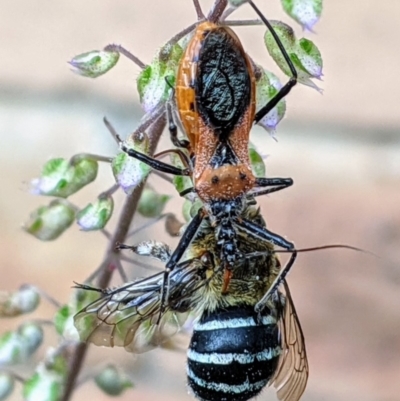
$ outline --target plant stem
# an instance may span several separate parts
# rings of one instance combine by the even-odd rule
[[[131,194],[127,196],[121,212],[117,226],[109,242],[104,259],[99,269],[98,286],[105,289],[109,284],[113,273],[117,266],[119,256],[114,244],[118,242],[123,243],[128,232],[137,208],[144,185],[140,185]],[[61,401],[69,401],[74,389],[76,381],[83,364],[88,348],[88,343],[80,343],[72,347],[69,370],[69,374],[66,381],[64,394]],[[154,123],[149,129],[148,134],[150,142],[150,155],[154,154],[156,148],[166,123],[165,115],[163,113]]]

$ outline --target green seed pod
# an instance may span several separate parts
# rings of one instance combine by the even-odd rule
[[[21,286],[19,290],[12,293],[0,292],[0,317],[14,317],[34,311],[40,303],[40,295],[34,287],[27,285],[23,285],[25,286]]]
[[[42,241],[46,241],[53,240],[59,237],[64,231],[70,227],[74,220],[75,216],[75,208],[65,200],[59,199],[53,201],[47,206],[40,207],[31,213],[30,220],[23,226],[24,230]]]
[[[312,31],[313,26],[317,23],[320,18],[322,11],[322,0],[281,0],[283,7],[287,14],[302,26],[302,28],[307,30]]]
[[[110,195],[109,197],[97,199],[94,203],[88,205],[83,209],[78,212],[76,218],[78,224],[83,231],[90,231],[102,229],[105,227],[112,215],[114,204],[113,199]]]
[[[108,365],[95,377],[95,381],[99,388],[103,390],[107,394],[113,396],[117,396],[123,393],[127,389],[133,387],[133,383],[131,379],[125,374],[112,365]]]
[[[119,184],[126,194],[131,194],[134,189],[147,177],[151,170],[149,166],[130,156],[124,152],[120,152],[112,161],[112,170],[117,183]],[[149,152],[149,141],[146,134],[143,133],[134,137],[131,136],[126,139],[125,144],[127,147],[146,154]]]
[[[152,218],[160,216],[166,204],[171,197],[172,196],[157,193],[151,189],[145,188],[142,193],[139,203],[138,207],[138,211],[141,215],[145,217]]]
[[[71,71],[79,75],[86,77],[92,78],[96,78],[104,74],[116,65],[119,59],[120,54],[115,51],[98,51],[97,50],[88,52],[75,56],[72,60],[68,62],[71,66]]]
[[[97,161],[83,156],[77,156],[70,161],[60,158],[52,159],[47,162],[44,166],[40,177],[31,181],[31,190],[34,194],[60,197],[65,198],[75,193],[85,186],[94,181],[97,175],[98,167]]]

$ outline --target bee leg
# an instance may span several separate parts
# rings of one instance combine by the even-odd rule
[[[249,0],[248,2],[264,23],[270,32],[273,37],[285,60],[290,70],[292,76],[289,80],[269,102],[264,106],[255,114],[254,123],[257,123],[273,109],[277,104],[281,100],[286,96],[297,83],[297,71],[284,46],[270,23],[261,12],[253,2],[254,1]]]
[[[177,247],[172,254],[169,260],[166,264],[161,292],[161,302],[160,313],[159,318],[157,323],[159,323],[160,319],[164,312],[168,301],[168,290],[169,274],[176,266],[186,250],[190,244],[200,225],[202,221],[206,214],[204,210],[200,209],[194,218],[192,219],[180,240]]]
[[[275,293],[280,285],[285,279],[294,263],[297,256],[297,252],[293,251],[292,255],[286,265],[280,271],[278,275],[275,279],[271,286],[261,299],[255,306],[255,311],[259,313],[263,310],[271,296]]]
[[[279,286],[286,277],[287,276],[297,257],[297,252],[295,248],[294,244],[288,241],[280,235],[273,233],[265,228],[246,219],[242,219],[240,224],[240,228],[244,229],[255,237],[268,241],[275,245],[290,251],[292,251],[291,257],[284,267],[279,271],[279,273],[270,287],[267,292],[257,304],[256,303],[255,310],[257,312],[261,312],[264,307],[272,294],[277,290]]]

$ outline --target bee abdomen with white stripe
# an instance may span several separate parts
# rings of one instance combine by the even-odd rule
[[[279,332],[276,319],[266,312],[259,318],[252,307],[234,307],[205,313],[195,326],[188,352],[188,361],[187,372],[189,385],[198,399],[206,401],[245,401],[255,396],[266,386],[276,369],[281,351]]]

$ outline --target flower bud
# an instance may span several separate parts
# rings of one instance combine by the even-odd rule
[[[301,28],[311,31],[313,27],[319,19],[321,15],[322,11],[322,0],[281,0],[283,7],[287,14],[291,17],[303,27]]]
[[[146,113],[152,112],[158,104],[167,100],[171,90],[175,84],[175,78],[180,60],[183,54],[183,48],[178,44],[168,45],[161,48],[154,58],[151,64],[147,66],[140,73],[137,79],[137,86],[142,106]]]
[[[99,51],[95,50],[75,56],[72,60],[68,62],[72,67],[71,71],[79,75],[86,77],[92,78],[96,78],[104,74],[116,65],[119,59],[119,53],[115,51]]]
[[[13,392],[15,380],[13,376],[7,372],[0,372],[0,401],[6,400],[11,393]]]
[[[32,191],[34,194],[41,195],[55,196],[57,197],[66,198],[79,190],[83,187],[90,183],[96,178],[98,169],[98,164],[95,160],[79,155],[69,161],[62,158],[50,159],[44,166],[40,177],[31,181]]]
[[[31,213],[30,220],[23,226],[24,230],[43,241],[53,240],[59,237],[66,229],[70,227],[74,220],[75,216],[75,209],[65,200],[58,199],[53,201],[47,206],[40,207]]]
[[[0,340],[0,365],[11,365],[25,362],[38,348],[41,344],[43,340],[43,330],[39,325],[32,323],[24,323],[19,327],[17,331],[10,331],[1,335]]]
[[[112,161],[112,170],[117,183],[119,184],[126,194],[131,194],[134,189],[145,179],[152,169],[146,164],[130,156],[124,152],[120,152]],[[149,140],[146,134],[142,133],[133,137],[131,136],[127,138],[124,144],[129,148],[133,149],[139,152],[147,154],[149,151]]]
[[[261,75],[256,84],[256,111],[258,111],[264,106],[273,98],[274,98],[282,87],[282,85],[276,75],[260,67],[259,70]],[[285,99],[281,99],[278,103],[268,114],[257,123],[273,136],[275,132],[276,127],[285,115],[286,109],[286,104]]]
[[[98,230],[104,228],[107,223],[112,215],[114,204],[112,196],[107,196],[109,197],[100,198],[92,204],[87,205],[84,209],[80,210],[77,214],[77,222],[81,229],[84,231]]]
[[[95,381],[99,388],[103,390],[107,394],[113,396],[117,396],[121,394],[128,388],[132,388],[133,384],[132,380],[125,374],[121,371],[117,369],[114,365],[108,365],[95,377]]]
[[[65,356],[57,349],[50,349],[47,353],[44,361],[37,365],[35,372],[31,377],[24,382],[23,393],[24,401],[60,401],[63,394],[66,379],[68,371],[68,364]]]
[[[322,68],[323,64],[321,55],[318,49],[312,41],[304,38],[297,40],[293,30],[290,26],[278,21],[270,22],[285,48],[297,71],[298,77],[298,82],[311,87],[319,91],[321,91],[315,83],[310,80],[314,78],[320,79],[322,75]],[[288,65],[276,43],[270,32],[268,30],[264,37],[265,44],[269,53],[279,67],[287,76],[292,76]]]
[[[171,196],[167,195],[159,194],[149,188],[145,188],[142,193],[138,206],[138,212],[143,216],[148,218],[152,218],[160,216],[166,204],[171,197]]]
[[[42,327],[35,323],[25,323],[18,328],[18,332],[29,356],[34,353],[41,344],[43,340],[43,332]]]
[[[0,317],[13,317],[18,316],[22,314],[29,313],[36,309],[39,304],[40,300],[40,295],[34,287],[26,285],[20,287],[18,291],[11,293],[0,292]]]

